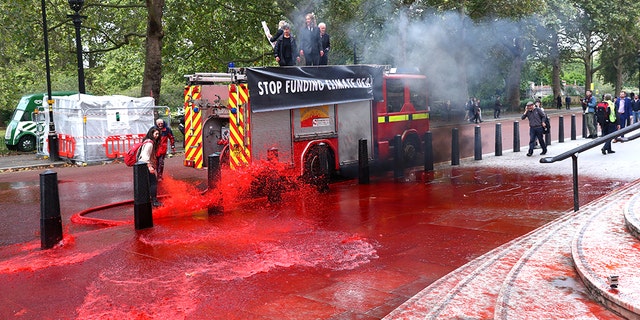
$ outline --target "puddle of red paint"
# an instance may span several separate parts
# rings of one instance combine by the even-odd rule
[[[73,280],[83,293],[73,299],[53,303],[50,308],[71,311],[79,317],[172,318],[202,315],[217,308],[232,313],[256,305],[274,293],[259,284],[286,281],[291,287],[312,273],[320,283],[338,274],[393,264],[398,252],[410,253],[412,261],[436,261],[443,258],[452,265],[464,263],[500,244],[536,228],[570,210],[573,204],[571,178],[566,176],[527,175],[495,169],[453,168],[428,175],[416,174],[399,183],[390,179],[375,179],[370,185],[359,185],[354,181],[333,184],[329,193],[320,194],[313,187],[297,185],[282,194],[282,201],[274,203],[250,196],[253,178],[269,169],[293,181],[283,168],[263,165],[240,171],[222,171],[222,179],[214,190],[203,192],[202,183],[192,184],[167,178],[161,184],[164,206],[153,210],[154,228],[135,232],[132,224],[68,235],[59,247],[46,251],[31,243],[4,249],[0,269],[0,279],[38,284],[38,279],[26,280],[20,274],[37,272],[40,278],[56,277],[57,272],[65,274],[83,273],[88,277]],[[614,189],[618,182],[582,179],[581,203],[586,203]],[[108,210],[107,218],[132,221],[132,206],[123,206],[121,210],[114,208]],[[404,274],[412,274],[416,272],[407,262],[397,264]],[[210,215],[207,209],[219,205],[224,208],[223,213]],[[18,293],[16,300],[28,306],[27,294]],[[45,315],[34,310],[24,314],[37,317]],[[60,295],[66,295],[63,282],[57,287]],[[100,211],[94,216],[105,218]]]

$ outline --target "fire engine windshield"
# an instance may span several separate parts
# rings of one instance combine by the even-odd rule
[[[410,92],[410,101],[413,105],[415,110],[427,110],[427,94],[426,87],[427,89],[426,79],[407,79],[408,84]]]
[[[387,111],[388,112],[400,112],[405,101],[404,94],[404,79],[387,79],[386,84]]]
[[[396,112],[401,112],[404,105],[408,102],[412,105],[414,110],[419,111],[419,110],[423,111],[427,110],[426,79],[422,78],[397,78],[393,79],[386,79],[387,112],[391,113]],[[409,93],[408,100],[405,95],[407,91],[407,88]]]

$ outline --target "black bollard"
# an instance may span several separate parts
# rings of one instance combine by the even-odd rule
[[[220,153],[214,153],[208,156],[207,170],[208,186],[209,190],[214,190],[221,177],[220,170],[221,170],[220,165]]]
[[[152,208],[150,197],[150,193],[149,186],[150,188],[149,176],[150,174],[146,163],[142,162],[137,162],[134,166],[133,170],[134,186],[134,221],[135,229],[139,230],[153,227]]]
[[[474,159],[477,160],[482,160],[482,151],[481,132],[481,128],[479,125],[474,128]]]
[[[368,141],[365,139],[359,139],[358,150],[358,178],[359,184],[369,184],[370,182],[369,162],[368,153],[368,144],[367,146]]]
[[[41,220],[40,224],[41,240],[41,249],[47,249],[51,248],[62,240],[63,236],[60,209],[60,205],[58,189],[57,173],[51,170],[48,170],[40,174],[40,189],[41,211]]]
[[[460,164],[460,160],[459,139],[459,133],[458,128],[452,128],[452,140],[451,161],[451,165],[458,165]]]
[[[564,120],[562,115],[559,116],[558,127],[558,137],[559,143],[563,143],[564,141]]]
[[[394,178],[396,179],[403,178],[403,174],[404,170],[403,165],[404,159],[403,159],[402,136],[398,134],[394,138]]]
[[[221,178],[220,153],[216,152],[208,156],[207,167],[208,189],[209,193],[213,192]],[[208,208],[208,214],[211,215],[219,214],[223,212],[222,204],[217,204],[219,205],[214,205]],[[222,194],[220,192],[220,200],[222,200],[221,196]]]
[[[551,131],[549,130],[548,129],[544,135],[545,144],[548,146],[552,145],[551,144]]]
[[[513,152],[520,152],[520,143],[519,126],[519,122],[517,121],[514,122],[513,141]]]
[[[495,136],[495,156],[502,156],[502,138],[501,127],[501,123],[496,123]]]
[[[576,122],[576,116],[577,115],[573,114],[571,116],[571,129],[570,127],[571,133],[571,140],[576,140],[577,133]]]
[[[434,169],[433,147],[433,141],[432,134],[430,131],[425,133],[424,140],[424,170],[427,171],[433,171]]]
[[[588,134],[587,133],[587,126],[586,117],[584,113],[582,115],[582,134],[583,138],[587,138]]]

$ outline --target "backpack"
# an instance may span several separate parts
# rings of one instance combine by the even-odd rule
[[[134,165],[138,160],[140,149],[143,144],[147,142],[151,142],[151,140],[145,140],[135,144],[125,153],[124,158],[124,162],[126,165],[130,167]]]
[[[607,102],[603,101],[601,102],[600,102],[596,105],[595,114],[597,121],[600,125],[610,122],[609,119],[610,110],[609,105]]]

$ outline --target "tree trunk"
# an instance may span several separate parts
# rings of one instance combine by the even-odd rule
[[[558,46],[558,35],[554,33],[551,45],[552,72],[552,86],[554,101],[554,105],[556,102],[556,98],[562,95],[562,85],[560,77],[561,63],[560,58],[560,54]]]
[[[146,55],[143,81],[141,91],[141,96],[152,96],[158,104],[160,94],[162,73],[162,42],[164,34],[162,24],[163,11],[165,0],[146,0],[146,5],[148,13],[147,22],[146,51]]]
[[[511,110],[519,111],[520,101],[520,87],[522,68],[524,64],[523,58],[524,46],[524,42],[520,37],[514,40],[514,45],[509,50],[512,56],[512,61],[507,78],[506,87],[506,102]]]
[[[615,90],[613,96],[614,97],[618,95],[622,89],[623,85],[623,70],[622,72],[623,67],[622,66],[623,62],[623,58],[619,55],[614,64],[614,66],[616,73]]]
[[[591,88],[593,72],[592,67],[591,61],[592,59],[592,49],[591,42],[587,40],[585,50],[585,56],[583,57],[583,61],[585,65],[585,92],[588,90],[592,90]],[[588,33],[589,39],[591,39],[591,33]]]

